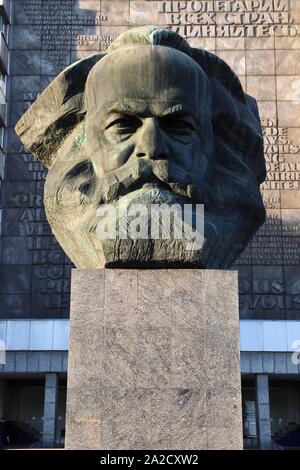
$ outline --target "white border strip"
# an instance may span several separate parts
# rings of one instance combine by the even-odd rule
[[[300,343],[300,321],[295,321],[247,320],[242,320],[240,323],[240,333],[241,351],[281,352],[292,352],[296,350],[295,342]]]
[[[6,349],[6,351],[68,351],[69,335],[69,320],[6,320],[4,321],[0,321],[0,341],[4,341]]]
[[[67,351],[69,342],[69,320],[4,320],[0,322],[0,341],[4,341],[6,346],[6,351],[49,351],[54,350]],[[272,352],[293,352],[295,349],[295,342],[300,343],[300,321],[281,321],[259,320],[241,320],[240,325],[240,345],[241,351]]]

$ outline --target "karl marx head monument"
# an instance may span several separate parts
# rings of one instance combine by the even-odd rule
[[[185,40],[170,30],[154,27],[143,27],[130,30],[118,37],[105,54],[99,54],[80,60],[63,71],[49,86],[19,121],[16,130],[22,141],[35,156],[49,168],[45,189],[45,210],[54,234],[70,258],[78,268],[117,267],[185,267],[228,268],[247,245],[265,218],[265,212],[259,188],[265,177],[265,168],[261,127],[255,100],[244,93],[239,80],[227,64],[216,56],[203,50],[191,48]],[[191,227],[198,213],[197,206],[204,205],[204,226],[202,244],[187,248],[186,240],[174,236],[166,237],[162,234],[167,220],[163,210],[158,220],[160,237],[151,237],[151,225],[144,230],[150,216],[148,212],[139,215],[141,237],[122,237],[117,230],[112,237],[100,237],[101,228],[114,225],[125,230],[134,220],[133,213],[122,209],[131,209],[136,204],[147,208],[154,206],[158,211],[174,205],[179,211],[170,216],[171,223],[189,224],[180,217],[180,209],[188,208]]]

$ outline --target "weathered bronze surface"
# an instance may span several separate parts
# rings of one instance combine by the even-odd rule
[[[66,69],[54,80],[20,120],[16,127],[17,134],[32,153],[49,168],[45,189],[45,206],[48,220],[57,239],[76,266],[80,268],[115,267],[187,267],[228,268],[247,245],[266,217],[259,187],[266,177],[261,126],[255,100],[244,93],[240,81],[228,65],[218,57],[201,49],[193,48],[175,32],[157,27],[142,27],[127,31],[117,38],[105,54],[99,54],[80,60]],[[201,248],[187,250],[184,240],[145,237],[144,239],[99,239],[97,228],[102,222],[98,212],[109,204],[117,210],[117,226],[131,222],[121,218],[120,213],[125,200],[127,204],[162,205],[178,204],[182,209],[185,204],[193,204],[192,212],[195,217],[195,204],[204,204],[204,242]]]

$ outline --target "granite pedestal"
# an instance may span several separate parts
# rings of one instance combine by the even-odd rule
[[[67,401],[66,448],[74,449],[242,449],[242,426],[237,272],[206,270],[112,270],[82,270],[74,269],[72,275],[71,302],[71,322]]]

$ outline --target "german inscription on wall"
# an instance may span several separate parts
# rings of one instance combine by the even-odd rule
[[[265,150],[268,174],[262,190],[268,216],[266,222],[236,264],[240,281],[240,313],[242,318],[259,319],[300,319],[300,1],[296,0],[153,1],[149,0],[13,0],[14,12],[10,38],[11,60],[11,84],[9,125],[6,135],[6,157],[5,176],[2,191],[3,214],[1,240],[0,316],[6,318],[27,317],[67,317],[69,310],[70,275],[71,265],[53,236],[46,220],[43,205],[43,189],[46,171],[21,144],[12,130],[18,119],[56,75],[65,67],[76,60],[99,51],[105,51],[111,42],[122,32],[137,25],[154,24],[170,27],[186,38],[192,46],[205,48],[223,58],[237,73],[245,89],[258,100],[264,132]]]

